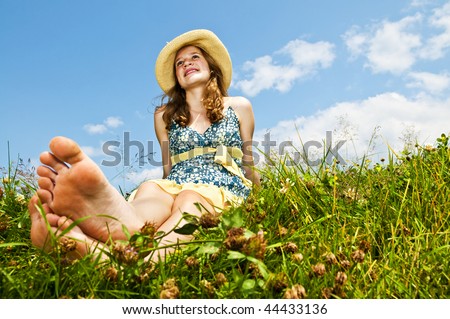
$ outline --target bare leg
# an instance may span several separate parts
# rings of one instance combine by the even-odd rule
[[[157,229],[159,227],[171,216],[172,207],[174,203],[175,196],[168,193],[155,183],[149,181],[140,185],[138,189],[135,197],[131,203],[140,217],[144,220],[153,223]]]
[[[198,203],[206,210],[213,213],[215,210],[213,206],[197,193],[193,191],[188,190],[182,192],[176,196],[172,209],[171,215],[158,230],[159,231],[170,232],[179,222],[178,228],[187,223],[184,221],[180,222],[182,217],[182,213],[186,212],[193,215],[201,216],[203,209],[200,211],[195,204]],[[171,232],[161,240],[160,246],[162,246],[192,240],[193,236],[189,235],[184,235],[173,232]],[[158,251],[158,255],[154,257],[154,259],[159,258],[163,259],[165,255],[172,252],[175,248],[170,248]]]

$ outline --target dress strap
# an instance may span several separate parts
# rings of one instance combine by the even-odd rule
[[[230,172],[237,176],[241,178],[243,182],[247,187],[251,187],[252,182],[246,178],[237,164],[233,158],[242,159],[243,155],[242,150],[236,147],[227,147],[223,145],[219,145],[217,148],[207,147],[197,147],[191,150],[172,156],[171,158],[172,166],[180,162],[191,159],[197,156],[206,154],[211,153],[215,153],[214,162],[221,165]]]

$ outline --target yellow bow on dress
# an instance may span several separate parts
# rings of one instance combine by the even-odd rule
[[[221,165],[233,174],[241,178],[244,184],[248,187],[252,187],[252,182],[246,178],[239,167],[236,163],[233,158],[242,159],[243,153],[241,149],[236,147],[227,147],[223,145],[220,145],[215,148],[211,147],[197,147],[191,150],[172,156],[171,158],[172,166],[178,163],[192,158],[201,155],[211,153],[215,153],[214,162]]]

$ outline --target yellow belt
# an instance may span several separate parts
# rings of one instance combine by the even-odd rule
[[[211,153],[215,153],[214,162],[221,165],[230,172],[237,176],[241,178],[244,184],[248,187],[252,187],[252,182],[246,178],[239,167],[236,163],[233,158],[242,159],[243,155],[242,150],[236,147],[227,147],[223,145],[219,145],[219,146],[215,148],[209,147],[197,147],[189,151],[184,152],[171,157],[172,166],[182,161],[188,160],[200,155]]]

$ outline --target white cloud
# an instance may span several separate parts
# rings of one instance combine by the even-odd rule
[[[335,57],[333,44],[321,41],[322,42],[310,43],[299,39],[288,42],[288,44],[274,54],[288,57],[290,61],[286,64],[280,64],[275,61],[273,56],[268,55],[257,58],[255,60],[245,62],[243,66],[243,71],[248,74],[248,78],[239,80],[233,85],[241,90],[248,96],[254,96],[267,89],[274,89],[280,92],[286,92],[290,90],[296,80],[315,73],[318,69],[330,67]]]
[[[275,126],[269,129],[263,129],[255,132],[254,140],[259,143],[259,149],[264,150],[260,143],[264,140],[264,136],[269,130],[272,141],[277,141],[277,147],[284,141],[292,141],[297,150],[301,150],[303,145],[308,142],[315,141],[322,144],[322,149],[316,147],[310,148],[318,151],[319,156],[323,154],[323,146],[327,131],[332,131],[332,147],[336,147],[338,141],[345,141],[338,151],[344,160],[354,160],[365,155],[373,155],[375,160],[387,156],[389,144],[394,150],[401,151],[406,146],[413,147],[416,141],[420,144],[433,144],[435,140],[442,133],[449,133],[448,117],[450,119],[450,99],[444,100],[434,99],[426,95],[411,99],[397,93],[385,93],[362,100],[338,103],[325,110],[319,111],[310,116],[280,122]],[[280,154],[280,149],[274,146],[273,150],[276,154]]]
[[[444,57],[447,51],[450,47],[450,1],[442,6],[433,10],[433,14],[426,19],[427,15],[419,13],[405,17],[397,21],[384,21],[380,23],[376,23],[362,27],[358,26],[351,27],[343,36],[344,41],[352,57],[353,58],[361,56],[366,59],[366,66],[370,68],[374,73],[390,73],[398,75],[411,69],[418,60],[435,60]],[[431,3],[424,1],[413,1],[410,7],[422,7]]]
[[[426,72],[412,72],[407,75],[413,81],[407,83],[407,87],[423,89],[424,90],[434,94],[437,94],[442,92],[450,87],[450,76],[447,74],[437,74]]]
[[[365,47],[369,40],[368,39],[369,36],[360,31],[360,28],[356,26],[352,26],[343,36],[346,45],[351,54],[352,58],[356,58],[358,56],[363,54],[366,49],[365,48]]]
[[[443,57],[446,49],[450,48],[450,1],[442,7],[434,10],[434,14],[430,17],[429,21],[430,25],[437,28],[444,29],[444,31],[437,35],[431,37],[427,40],[426,44],[420,53],[420,57],[424,59],[436,60]]]
[[[408,31],[422,21],[420,13],[415,15],[406,17],[396,22],[385,21],[378,25],[369,27],[369,31],[360,31],[358,27],[353,27],[343,35],[344,40],[353,58],[363,54],[367,59],[366,65],[375,73],[388,72],[398,74],[407,70],[416,62],[416,49],[421,46],[421,39],[420,34]]]
[[[111,117],[113,116],[106,118],[103,122],[103,124],[88,124],[84,125],[83,129],[92,135],[98,134],[102,134],[108,131],[108,128],[116,128],[123,125],[124,123],[121,119],[120,117]]]
[[[106,132],[107,131],[107,127],[103,124],[87,124],[82,128],[90,134],[94,135],[95,134],[102,134]]]
[[[162,167],[157,167],[155,168],[149,169],[145,169],[139,172],[130,172],[126,174],[126,179],[132,183],[137,186],[138,185],[147,180],[154,179],[158,179],[162,178],[163,174],[163,170]]]
[[[434,0],[412,0],[410,4],[410,6],[414,8],[415,7],[424,7],[430,5],[431,5],[436,1]]]
[[[108,117],[104,122],[106,126],[112,128],[116,128],[124,124],[120,117]]]

